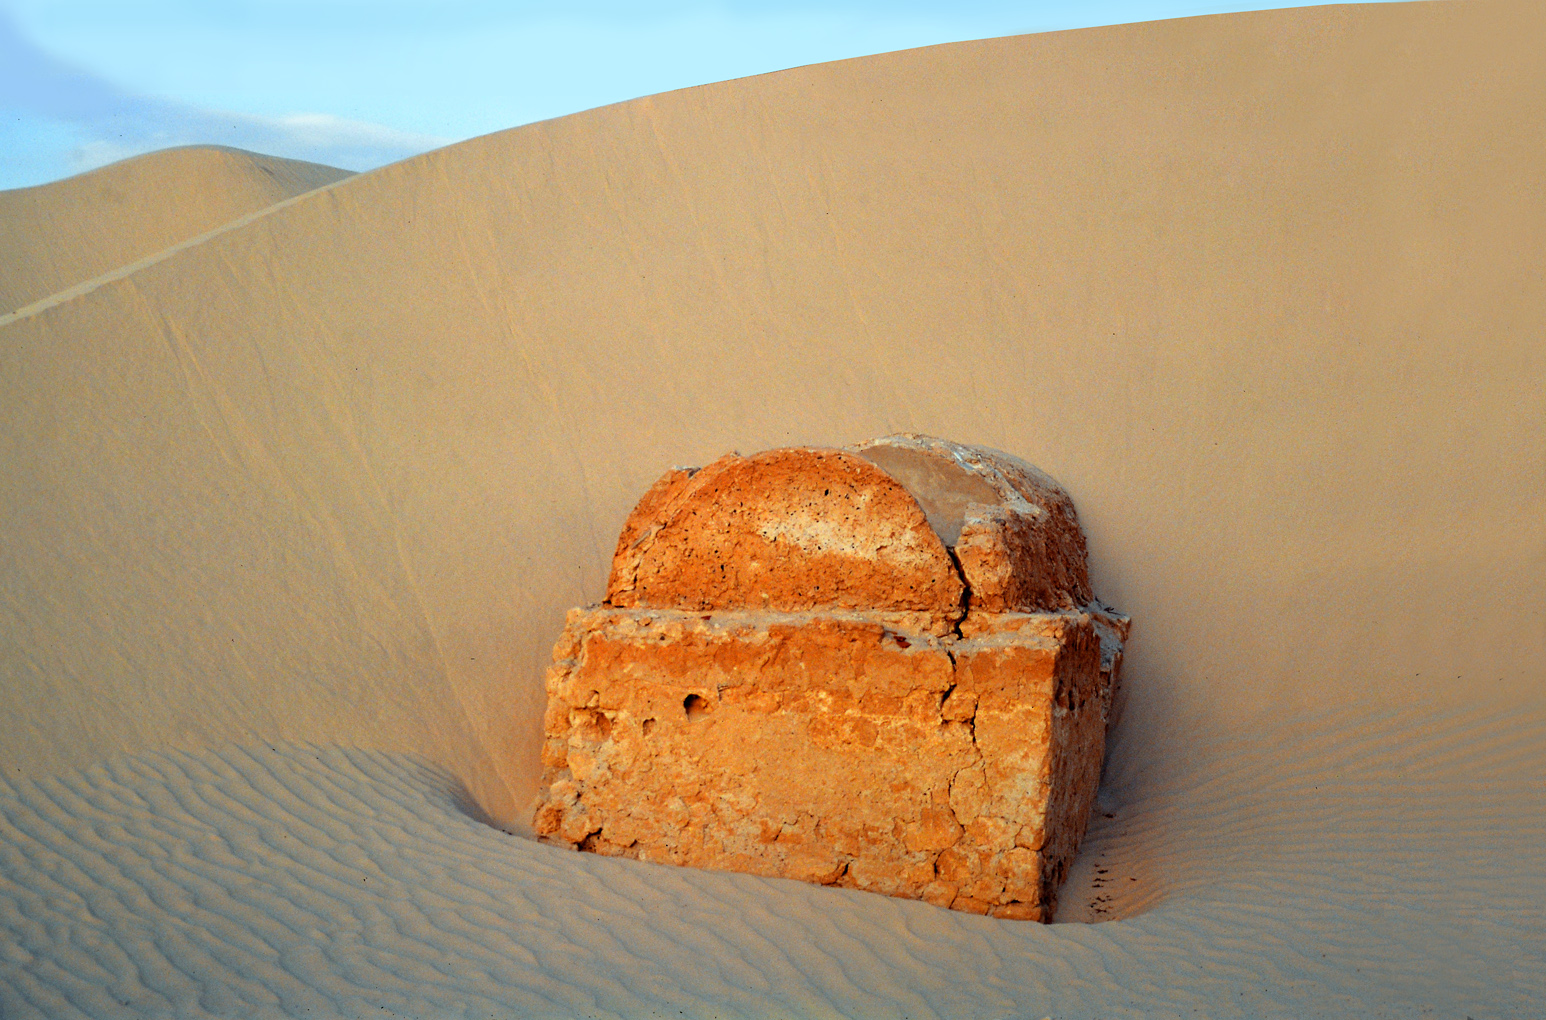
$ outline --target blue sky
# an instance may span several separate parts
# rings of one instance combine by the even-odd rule
[[[160,147],[200,143],[224,144],[361,170],[468,137],[652,93],[811,63],[956,40],[1301,4],[1194,0],[1122,0],[928,3],[620,2],[525,3],[484,0],[120,0],[0,0],[0,189],[39,184]]]

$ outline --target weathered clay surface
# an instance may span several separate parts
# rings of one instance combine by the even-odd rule
[[[906,435],[883,438],[854,448],[854,452],[890,473],[915,495],[941,540],[953,550],[972,595],[973,612],[1025,612],[1070,609],[1092,602],[1087,570],[1085,541],[1071,499],[1057,483],[1034,468],[1006,454],[923,436]]]
[[[549,677],[544,760],[547,794],[535,820],[539,833],[600,853],[850,886],[1003,917],[1050,919],[1057,888],[1081,838],[1101,765],[1109,687],[1100,672],[1101,640],[1088,613],[1021,615],[1004,631],[970,639],[896,633],[859,615],[714,613],[600,607],[571,613]]]
[[[608,603],[617,606],[659,606],[689,610],[739,609],[793,611],[835,608],[918,614],[922,628],[947,633],[962,616],[964,584],[916,500],[898,481],[863,458],[844,451],[796,448],[764,452],[750,457],[727,456],[689,476],[679,468],[654,486],[624,526],[608,587]]]
[[[844,451],[800,448],[724,458],[699,471],[675,468],[646,493],[620,535],[606,605],[571,612],[549,673],[543,792],[534,823],[543,838],[600,853],[854,887],[1002,917],[1051,920],[1059,885],[1081,840],[1097,786],[1129,621],[1091,599],[1073,502],[1053,481],[1006,455],[917,436],[899,436]]]

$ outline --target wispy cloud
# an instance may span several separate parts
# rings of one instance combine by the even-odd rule
[[[171,100],[136,94],[51,56],[28,41],[5,14],[0,11],[0,109],[70,125],[78,142],[69,156],[69,170],[80,171],[159,148],[192,144],[220,144],[356,170],[368,169],[446,144],[450,140],[319,113],[303,113],[274,117],[209,110]]]

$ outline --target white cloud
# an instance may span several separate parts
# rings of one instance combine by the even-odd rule
[[[71,172],[82,172],[112,163],[151,150],[98,139],[87,142],[78,146],[71,151],[69,157]]]
[[[202,110],[151,101],[127,104],[107,118],[83,118],[72,121],[88,139],[73,148],[69,156],[71,172],[88,170],[125,158],[172,146],[216,144],[357,170],[368,169],[448,144],[449,140],[325,114],[303,113],[273,118]]]
[[[320,113],[299,113],[275,117],[210,110],[177,101],[136,94],[49,55],[24,39],[0,12],[0,108],[20,112],[38,144],[58,145],[59,133],[48,125],[68,125],[71,142],[61,162],[73,173],[158,149],[180,145],[217,144],[357,170],[369,169],[447,144],[448,139]],[[0,154],[0,187],[39,182],[5,180],[10,174]],[[26,134],[6,137],[8,145],[26,144]]]
[[[320,147],[335,146],[370,146],[393,149],[426,150],[448,144],[448,139],[400,130],[383,125],[346,119],[323,113],[299,113],[271,119],[275,130],[289,133],[298,143]],[[264,118],[250,119],[262,122]]]

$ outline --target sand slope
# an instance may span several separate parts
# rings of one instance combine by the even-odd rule
[[[1077,499],[1099,594],[1134,616],[1129,705],[1108,772],[1108,805],[1065,899],[1114,925],[1012,931],[818,890],[785,891],[795,904],[855,903],[852,926],[825,927],[801,969],[829,975],[792,1013],[1015,1015],[1187,1014],[1404,1016],[1431,1002],[1462,1015],[1526,1016],[1543,995],[1542,680],[1546,657],[1546,282],[1546,136],[1528,127],[1546,120],[1545,12],[1537,4],[1479,2],[1300,9],[962,44],[823,65],[655,97],[473,140],[330,186],[124,274],[0,321],[0,588],[8,640],[0,667],[8,814],[86,841],[99,832],[118,871],[84,869],[79,848],[6,850],[10,903],[52,868],[64,899],[0,913],[42,911],[7,986],[109,988],[60,939],[123,939],[187,913],[174,888],[146,903],[125,883],[161,854],[149,829],[91,814],[90,801],[39,801],[28,785],[124,753],[202,762],[236,744],[357,746],[434,763],[494,819],[520,824],[534,788],[542,670],[565,608],[600,597],[615,534],[633,501],[666,466],[790,443],[838,444],[910,429],[1003,448],[1050,471]],[[749,942],[776,897],[751,879],[636,873],[580,858],[523,873],[536,849],[492,831],[453,828],[444,796],[434,824],[494,855],[499,903],[559,887],[615,923],[663,888],[711,890],[682,941],[608,948],[592,970],[531,950],[554,1001],[630,1015],[674,1000],[698,973],[723,983],[694,1009],[754,1012],[722,988],[776,989],[782,938]],[[455,996],[526,980],[465,976],[470,948],[411,931]],[[912,961],[830,968],[886,948],[908,924],[949,927]],[[70,895],[131,903],[107,937],[57,914]],[[176,775],[101,797],[156,815],[177,810]],[[290,802],[283,788],[260,786],[220,802],[221,818],[250,820]],[[430,861],[451,850],[401,825],[367,853]],[[302,987],[377,986],[343,957],[310,966]],[[303,879],[273,873],[265,912],[314,901]],[[276,942],[305,948],[348,926],[298,921]],[[374,765],[332,786],[373,804]],[[526,914],[481,922],[531,948]],[[341,800],[305,794],[293,810],[327,815]],[[236,987],[202,963],[171,968]],[[238,910],[230,938],[264,922]],[[1113,863],[1140,881],[1112,890]]]
[[[1367,693],[1399,702],[1417,694],[1468,703],[1533,690],[1543,658],[1542,251],[1541,135],[1546,70],[1527,40],[1544,17],[1532,5],[1482,3],[1315,8],[986,41],[824,65],[636,101],[471,141],[343,182],[76,298],[1,325],[7,601],[24,633],[4,696],[38,734],[15,743],[17,759],[79,759],[197,733],[224,734],[233,697],[286,717],[277,736],[324,738],[339,718],[293,719],[294,676],[315,675],[320,697],[400,660],[452,687],[519,798],[531,792],[542,668],[565,608],[599,597],[616,531],[632,502],[665,466],[790,442],[836,443],[908,428],[1001,447],[1042,465],[1074,493],[1089,535],[1097,590],[1138,620],[1129,666],[1142,738],[1183,707],[1228,721],[1278,704],[1297,709]],[[147,699],[106,733],[96,710],[129,682]],[[232,737],[269,726],[242,710],[231,716]]]
[[[273,204],[353,175],[337,168],[216,146],[189,146],[135,157],[61,181],[35,187],[0,191],[0,312],[11,312]]]

